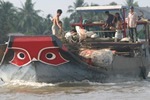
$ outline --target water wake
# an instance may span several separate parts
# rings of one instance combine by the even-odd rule
[[[13,87],[25,86],[37,88],[45,87],[49,86],[47,87],[54,86],[55,86],[55,84],[49,83],[41,83],[35,82],[31,82],[20,80],[14,80],[7,83],[4,83],[3,86],[13,86],[11,87],[15,86]]]

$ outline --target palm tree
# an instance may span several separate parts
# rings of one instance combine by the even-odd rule
[[[137,0],[135,3],[134,0],[126,0],[126,1],[125,5],[129,7],[132,6],[139,7]]]
[[[77,1],[73,2],[73,7],[72,5],[68,6],[68,8],[67,12],[70,13],[75,13],[76,11],[77,6],[78,7],[87,6],[87,3],[84,2],[84,0],[75,0]]]
[[[23,32],[24,33],[34,33],[34,32],[36,29],[37,24],[41,18],[40,16],[39,18],[38,12],[39,14],[40,10],[34,10],[34,4],[36,3],[32,3],[32,0],[26,0],[25,4],[21,6],[23,7],[21,8],[19,8],[20,13],[19,11],[19,19],[20,17],[19,21],[20,19],[18,26],[19,24],[18,28],[19,26],[19,31]]]
[[[75,0],[77,1],[73,2],[73,7],[72,5],[68,6],[68,8],[67,12],[70,13],[71,13],[70,18],[71,20],[76,19],[76,17],[79,15],[76,13],[76,9],[77,7],[88,6],[88,4],[83,1],[85,0]]]
[[[108,5],[117,5],[117,3],[116,2],[112,2]]]
[[[5,1],[0,0],[0,32],[1,36],[0,34],[1,37],[0,42],[4,41],[5,39],[6,41],[6,36],[8,33],[16,31],[16,27],[17,23],[16,25],[17,20],[16,13],[17,12],[15,7],[14,7],[12,3],[8,2],[3,2]]]
[[[64,23],[63,27],[65,31],[69,31],[71,27],[70,26],[70,18],[66,17],[64,18],[63,19],[63,25]]]
[[[39,35],[43,34],[45,35],[49,35],[53,32],[51,32],[51,28],[50,28],[52,25],[52,20],[51,22],[49,18],[42,18],[41,16],[41,20],[40,18],[38,22],[37,21],[36,30],[34,32]]]
[[[84,12],[82,13],[82,17],[83,19],[88,21],[89,22],[93,22],[99,20],[97,19],[101,19],[100,16],[101,18],[101,14],[99,13],[97,13],[93,11],[94,12]],[[100,6],[98,4],[92,3],[91,2],[90,6]]]

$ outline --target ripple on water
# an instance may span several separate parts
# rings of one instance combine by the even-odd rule
[[[28,99],[37,100],[75,100],[99,100],[97,99],[106,100],[141,100],[144,96],[144,100],[149,100],[150,98],[149,93],[150,95],[150,81],[148,80],[144,80],[146,81],[132,81],[116,83],[98,83],[85,81],[83,82],[65,82],[56,84],[38,83],[34,82],[16,81],[12,81],[8,83],[6,83],[0,82],[0,88],[1,86],[0,93],[0,97],[4,100],[24,100]]]

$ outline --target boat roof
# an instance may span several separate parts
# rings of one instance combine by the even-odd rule
[[[114,11],[128,8],[126,6],[118,5],[114,5],[112,6],[94,6],[82,7],[78,7],[75,9],[79,12],[85,11],[83,12],[88,11],[96,11],[94,12],[99,11]]]

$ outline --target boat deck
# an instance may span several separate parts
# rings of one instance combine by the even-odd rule
[[[83,46],[86,46],[92,48],[110,48],[114,47],[112,48],[117,47],[129,47],[133,49],[138,47],[142,47],[140,46],[146,42],[133,43],[129,42],[120,42],[122,41],[118,42],[114,42],[114,39],[110,38],[109,39],[107,38],[100,38],[92,39],[88,38],[90,39],[85,39],[82,43]]]

